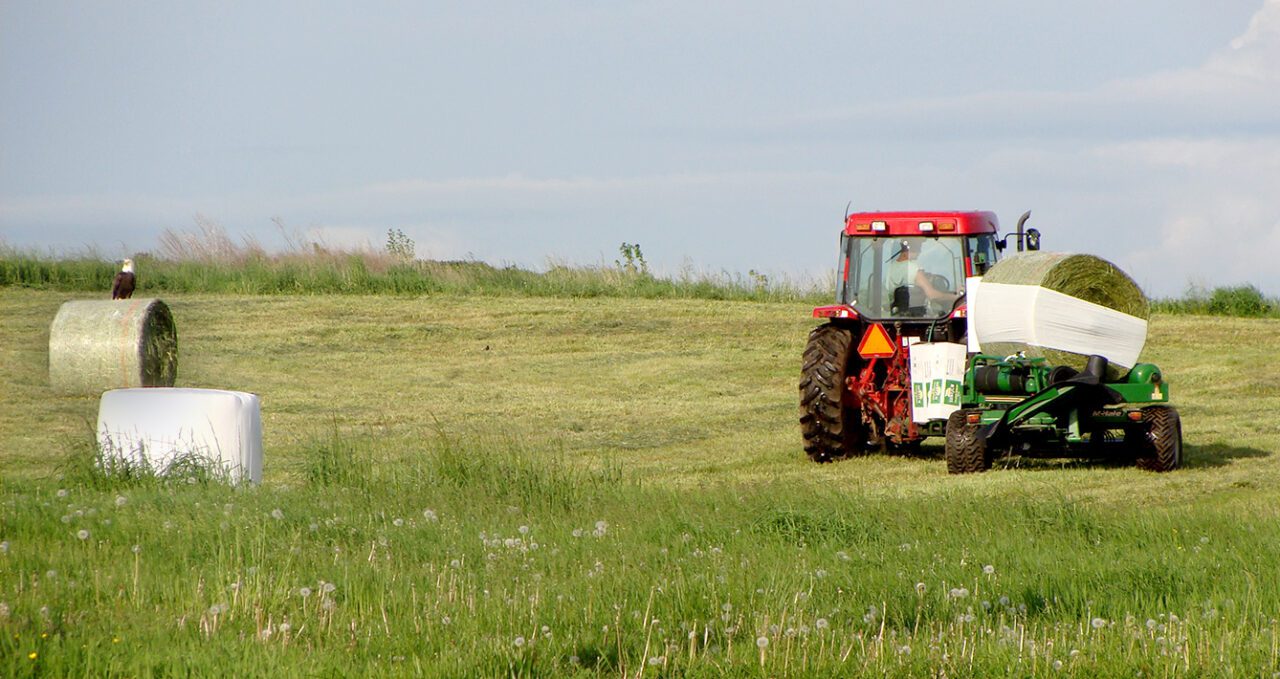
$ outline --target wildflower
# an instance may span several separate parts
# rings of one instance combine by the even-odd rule
[[[1052,665],[1053,669],[1056,671],[1060,671],[1063,667],[1063,662],[1060,660],[1055,660]]]
[[[405,521],[401,518],[395,518],[392,523],[394,527],[399,527],[403,526],[404,522]]]
[[[852,559],[847,552],[843,551],[837,551],[836,556],[839,560],[844,561],[849,561]]]
[[[435,511],[431,509],[424,509],[422,513],[423,517],[428,521],[433,522],[438,521],[438,517]]]
[[[271,517],[276,520],[284,520],[284,514],[282,510],[276,507],[270,514]]]
[[[57,570],[50,569],[45,573],[46,579],[54,579],[57,575]]]
[[[910,653],[911,649],[909,645],[903,645],[896,650],[901,655],[905,655]]]
[[[451,617],[446,615],[442,617],[441,622],[442,624],[446,626],[451,624]]]
[[[461,567],[461,561],[458,559],[452,559],[449,566],[456,569]]]
[[[63,515],[60,519],[62,523],[67,524],[71,522],[72,517],[69,515]]]
[[[995,569],[994,565],[988,564],[983,567],[983,573],[987,575],[992,575],[995,573]]]
[[[68,490],[64,489],[59,489],[56,493],[57,498],[64,498],[68,496]]]
[[[761,649],[765,649],[769,644],[769,639],[764,636],[759,636],[756,641],[756,645]]]
[[[38,653],[34,651],[28,654],[29,661],[30,660],[34,660],[38,657]]]
[[[10,548],[10,544],[8,540],[0,542],[0,554],[7,554]]]
[[[85,529],[81,529],[76,534],[77,538],[83,541],[88,539],[90,536],[90,532]]]
[[[517,636],[514,640],[514,645],[519,648],[524,646],[526,642],[525,638],[522,636]]]
[[[522,525],[518,527],[518,532],[522,535],[527,535],[530,529],[527,525]]]
[[[335,591],[336,587],[333,583],[329,582],[324,582],[321,587],[322,592],[326,593],[331,593]]]
[[[923,595],[927,588],[926,584],[923,582],[919,582],[915,584],[915,589],[918,594]]]
[[[308,597],[312,594],[312,590],[308,587],[303,586],[299,590],[299,595],[304,598]]]
[[[1010,599],[1006,596],[1001,596],[998,601],[1001,606],[1007,607],[1010,603]]]
[[[953,598],[965,598],[969,595],[969,591],[965,588],[953,588],[949,591],[949,595]]]
[[[1092,618],[1091,623],[1092,628],[1097,629],[1101,629],[1107,625],[1107,620],[1100,618]]]
[[[1157,627],[1157,622],[1153,619],[1147,619],[1145,625],[1148,630],[1153,630]]]
[[[595,523],[595,527],[594,534],[597,537],[601,537],[605,535],[607,531],[608,525],[607,521],[600,520]]]
[[[722,610],[726,612],[730,612],[733,608],[731,603],[727,602],[722,605]]]
[[[320,608],[324,611],[328,612],[333,611],[336,607],[336,602],[332,599],[324,599],[320,605]]]
[[[829,626],[829,621],[825,618],[818,618],[815,622],[815,628],[819,630],[826,630]]]
[[[278,625],[279,632],[283,634],[287,634],[291,629],[291,625],[287,622],[283,622]]]
[[[123,507],[127,502],[127,498],[122,495],[118,495],[115,499],[115,505],[118,507]]]
[[[581,528],[575,528],[572,532],[572,537],[577,538],[581,538],[584,532]]]
[[[10,614],[10,609],[7,603],[3,602],[0,602],[0,619],[7,619]]]
[[[661,656],[651,656],[647,662],[650,666],[656,666],[662,664],[664,658]]]
[[[580,663],[580,658],[576,655],[570,655],[569,660],[570,664],[572,664],[576,665]]]
[[[165,530],[170,530],[173,526],[172,522],[167,520],[163,522],[162,527]]]
[[[309,526],[309,530],[312,532],[318,532],[319,528],[318,524],[313,522]]]
[[[827,570],[819,568],[814,573],[815,577],[819,579],[827,577]]]

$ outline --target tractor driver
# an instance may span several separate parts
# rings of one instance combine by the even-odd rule
[[[905,314],[909,308],[922,307],[926,305],[912,298],[918,295],[913,287],[924,293],[926,300],[941,306],[952,304],[960,296],[955,293],[938,288],[934,283],[934,275],[922,269],[917,261],[918,254],[913,250],[909,241],[903,239],[899,244],[888,265],[885,276],[885,289],[891,296],[893,311],[900,315]]]

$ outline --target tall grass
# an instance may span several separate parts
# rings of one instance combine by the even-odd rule
[[[335,484],[331,475],[305,475],[294,485],[237,488],[172,479],[144,484],[68,477],[21,485],[0,481],[0,670],[9,676],[264,675],[591,676],[1000,676],[1269,675],[1280,668],[1276,645],[1280,590],[1263,584],[1280,531],[1272,511],[1257,515],[1148,509],[1101,510],[1050,493],[996,502],[957,491],[939,504],[936,497],[889,496],[817,487],[732,485],[683,491],[634,484],[607,467],[585,472],[556,462],[554,451],[529,451],[518,441],[481,435],[432,432],[417,446],[323,433],[324,459],[335,447],[392,461],[357,484]]]
[[[623,244],[629,257],[612,265],[576,266],[554,263],[542,272],[511,266],[494,266],[483,262],[418,260],[405,256],[413,247],[392,241],[384,251],[367,248],[336,248],[284,229],[287,244],[281,252],[269,253],[252,239],[237,244],[218,225],[198,218],[196,232],[164,232],[158,252],[133,255],[139,282],[138,295],[181,292],[267,295],[288,294],[424,294],[447,293],[530,296],[680,298],[825,302],[830,294],[811,285],[774,281],[753,271],[750,276],[683,271],[672,278],[651,275],[637,245]],[[113,264],[91,254],[61,258],[0,246],[0,286],[95,292],[108,291],[116,269]]]

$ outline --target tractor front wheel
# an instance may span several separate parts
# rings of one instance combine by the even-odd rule
[[[1150,406],[1142,409],[1142,422],[1135,452],[1137,468],[1157,472],[1167,472],[1177,468],[1182,463],[1182,442],[1180,418],[1176,410],[1168,406]]]
[[[854,345],[853,335],[849,329],[829,324],[814,329],[810,334],[804,354],[800,384],[800,419],[805,451],[812,460],[819,463],[828,462],[864,452],[868,433],[858,410],[845,403],[846,379],[849,375]]]
[[[958,474],[984,472],[991,468],[992,460],[987,448],[986,440],[978,435],[979,424],[968,424],[967,415],[973,410],[957,410],[951,414],[946,425],[945,446],[945,457],[949,474]]]

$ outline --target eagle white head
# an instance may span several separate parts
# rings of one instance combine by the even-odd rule
[[[134,263],[132,259],[127,258],[123,260],[121,271],[125,272],[134,273]]]

